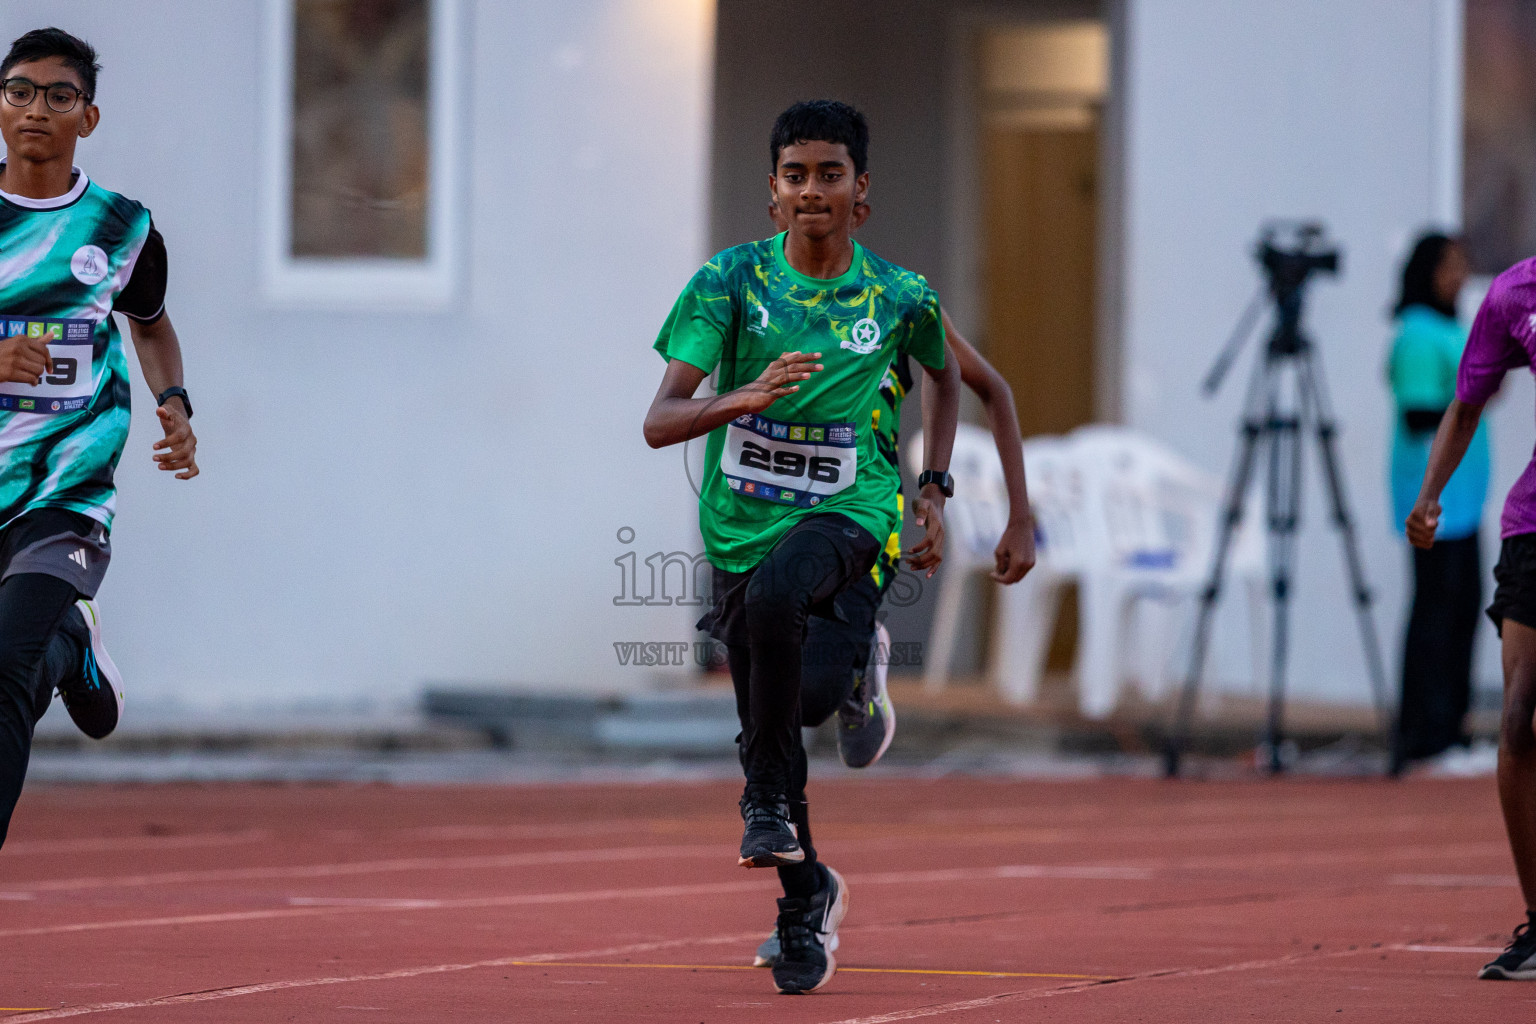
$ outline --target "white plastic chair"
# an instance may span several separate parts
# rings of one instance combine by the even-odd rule
[[[1007,701],[1025,705],[1036,700],[1066,583],[1081,580],[1092,560],[1096,532],[1090,507],[1092,482],[1066,437],[1043,436],[1024,441],[1024,456],[1031,505],[1036,523],[1037,564],[1021,582],[998,589],[991,643],[990,675]]]
[[[931,637],[925,657],[925,685],[931,689],[942,688],[952,658],[962,610],[966,576],[975,571],[988,572],[994,567],[993,551],[1006,525],[1009,511],[1006,486],[991,432],[970,424],[959,423],[949,469],[954,482],[955,496],[946,502],[944,520],[946,541],[943,567],[939,575],[939,592]],[[923,466],[923,437],[920,431],[902,442],[902,450],[910,468]]]
[[[1080,428],[1071,435],[1071,445],[1092,482],[1100,514],[1096,518],[1102,531],[1096,560],[1079,577],[1080,636],[1076,672],[1080,710],[1087,717],[1102,718],[1110,712],[1132,667],[1146,697],[1160,699],[1172,684],[1171,663],[1186,623],[1190,623],[1210,570],[1221,516],[1223,484],[1158,441],[1126,428],[1096,425]],[[1227,580],[1241,585],[1250,611],[1250,636],[1263,637],[1264,563],[1260,517],[1251,513],[1240,527],[1228,558]],[[1249,646],[1257,654],[1263,641]],[[1141,620],[1131,629],[1133,615]]]
[[[1121,427],[1089,426],[1064,437],[1033,438],[1025,442],[1025,460],[1037,529],[1037,566],[1023,581],[999,591],[988,674],[1011,703],[1028,703],[1036,698],[1064,586],[1074,580],[1079,590],[1078,658],[1075,670],[1080,711],[1087,717],[1102,718],[1112,710],[1125,680],[1134,676],[1149,699],[1161,698],[1173,681],[1173,655],[1190,623],[1213,556],[1222,492],[1220,482],[1155,440]],[[930,689],[942,686],[948,672],[967,572],[991,567],[990,553],[1006,521],[1007,507],[1000,466],[989,433],[968,427],[966,475],[984,486],[969,493],[957,472],[955,498],[948,502],[946,524],[959,525],[964,539],[952,537],[944,568],[925,678]],[[1226,578],[1242,583],[1248,599],[1255,673],[1263,658],[1264,569],[1260,514],[1250,514],[1234,539]],[[984,534],[970,525],[982,519],[997,524]],[[920,446],[913,444],[908,455],[919,464]]]

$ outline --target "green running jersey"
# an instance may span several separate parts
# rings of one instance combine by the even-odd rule
[[[943,367],[944,337],[937,297],[924,278],[875,256],[856,243],[850,269],[837,279],[821,280],[802,275],[785,260],[783,236],[738,246],[718,254],[697,273],[674,305],[653,347],[665,358],[685,361],[708,373],[718,368],[717,394],[751,383],[784,351],[820,352],[824,369],[757,415],[745,415],[709,432],[699,488],[701,530],[709,562],[726,571],[742,572],[754,568],[787,530],[810,513],[843,513],[879,538],[888,536],[896,523],[900,477],[894,462],[882,454],[870,421],[882,379],[893,358],[909,355],[935,370]]]
[[[68,195],[47,201],[0,194],[0,328],[7,337],[19,334],[48,338],[54,368],[38,386],[0,382],[0,527],[32,508],[57,507],[79,512],[110,528],[115,506],[113,475],[128,434],[130,390],[125,354],[112,314],[114,301],[128,281],[150,230],[150,214],[142,205],[99,187],[80,172]]]

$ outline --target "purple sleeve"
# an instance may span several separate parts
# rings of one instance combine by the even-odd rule
[[[1464,404],[1483,405],[1498,391],[1506,371],[1530,364],[1529,354],[1511,331],[1516,318],[1523,315],[1513,284],[1496,278],[1476,316],[1459,367],[1456,390],[1456,398]]]

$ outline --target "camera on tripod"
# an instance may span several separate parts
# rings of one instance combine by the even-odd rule
[[[1188,671],[1164,751],[1166,775],[1176,776],[1190,729],[1198,689],[1234,532],[1244,517],[1244,505],[1255,477],[1263,481],[1273,613],[1269,709],[1259,756],[1272,773],[1284,770],[1289,760],[1283,726],[1291,586],[1301,510],[1302,447],[1308,434],[1315,438],[1332,519],[1341,536],[1345,564],[1359,624],[1372,695],[1389,748],[1395,731],[1387,711],[1385,673],[1353,521],[1344,494],[1343,473],[1336,449],[1337,428],[1322,377],[1320,356],[1301,328],[1304,287],[1313,274],[1337,274],[1340,263],[1340,251],[1327,241],[1324,225],[1314,221],[1276,220],[1264,223],[1254,255],[1267,276],[1266,286],[1255,295],[1203,383],[1206,394],[1215,394],[1246,339],[1253,335],[1267,298],[1273,302],[1274,325],[1255,364],[1239,428],[1239,450],[1229,479],[1211,573],[1200,600]]]
[[[1268,276],[1271,292],[1278,297],[1284,292],[1298,290],[1313,273],[1335,274],[1339,271],[1340,249],[1326,242],[1326,228],[1320,222],[1270,221],[1262,226],[1260,240],[1256,248],[1256,257]]]

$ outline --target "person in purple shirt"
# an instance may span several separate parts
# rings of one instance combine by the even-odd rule
[[[1495,596],[1487,613],[1500,632],[1505,683],[1498,758],[1498,791],[1528,920],[1518,926],[1506,951],[1479,971],[1483,979],[1536,980],[1536,457],[1509,491],[1501,520],[1502,550],[1495,571]],[[1441,517],[1440,495],[1474,438],[1485,403],[1497,392],[1507,371],[1523,367],[1536,369],[1536,259],[1527,259],[1496,277],[1476,317],[1459,365],[1455,397],[1444,415],[1434,439],[1420,493],[1405,525],[1409,541],[1419,549],[1433,546]]]

